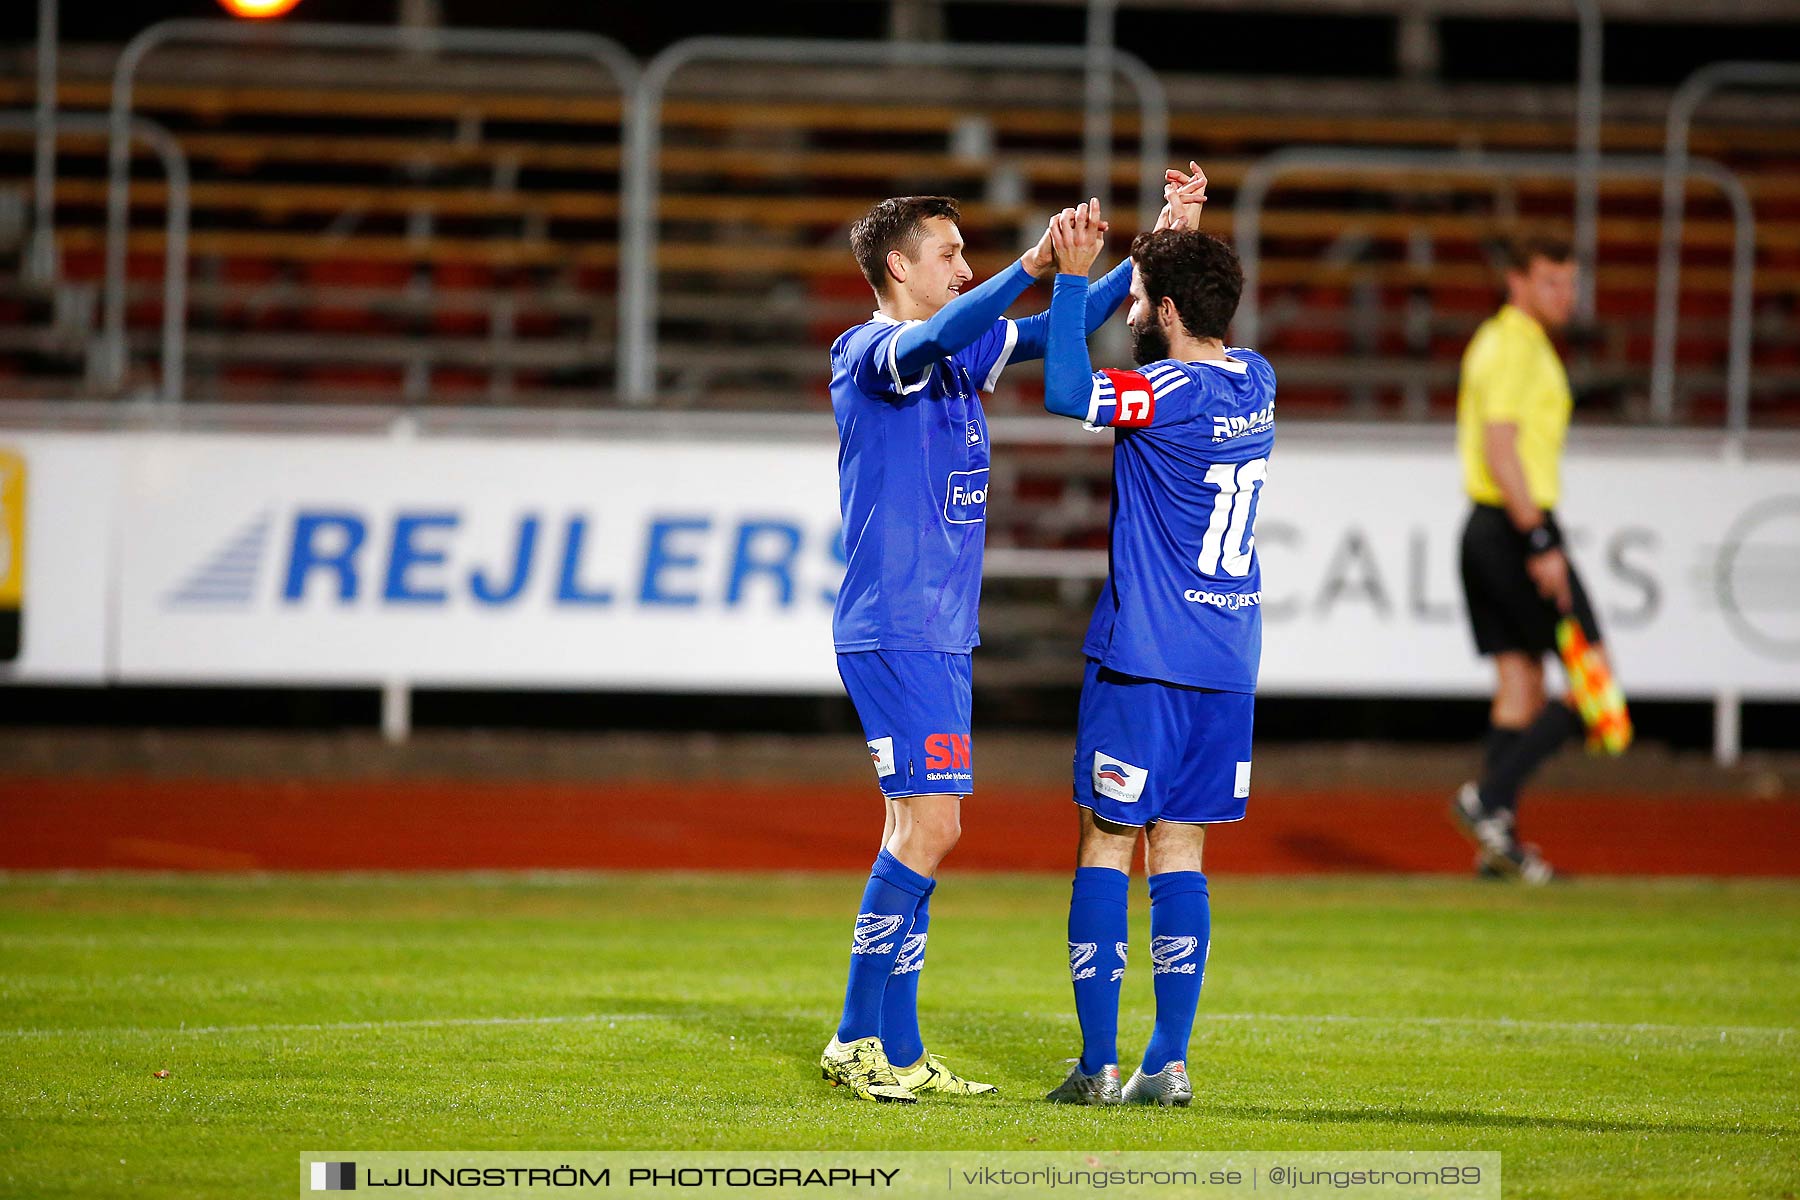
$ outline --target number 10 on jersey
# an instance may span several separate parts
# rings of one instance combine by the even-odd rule
[[[1249,574],[1254,548],[1254,535],[1246,538],[1257,491],[1267,478],[1268,459],[1258,458],[1239,464],[1220,463],[1210,467],[1204,478],[1218,488],[1213,509],[1197,563],[1200,572],[1207,575],[1223,574],[1241,579]]]

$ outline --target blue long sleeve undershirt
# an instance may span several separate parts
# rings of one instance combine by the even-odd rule
[[[1055,277],[1051,305],[1048,311],[1048,347],[1045,362],[1045,409],[1054,414],[1087,419],[1093,384],[1093,371],[1087,344],[1087,331],[1083,325],[1084,314],[1089,306],[1089,280],[1081,275],[1059,274]]]
[[[966,348],[989,330],[1018,296],[1036,282],[1018,259],[1012,265],[972,290],[957,297],[926,322],[906,327],[896,336],[895,363],[901,376],[912,376],[931,363]],[[1091,333],[1104,324],[1128,294],[1130,285],[1130,259],[1123,260],[1089,292],[1086,304],[1086,333]],[[1034,360],[1044,355],[1050,324],[1048,311],[1015,322],[1017,337],[1011,357],[1013,362]]]
[[[908,326],[896,335],[894,362],[901,377],[912,376],[938,360],[961,351],[991,329],[1017,297],[1035,281],[1019,259],[1012,265],[975,288],[953,299],[926,322]]]
[[[1103,326],[1129,294],[1131,275],[1131,260],[1127,257],[1087,290],[1085,332],[1089,336]],[[1017,337],[1011,359],[1015,362],[1035,360],[1044,356],[1051,324],[1050,313],[1046,311],[1015,322]]]

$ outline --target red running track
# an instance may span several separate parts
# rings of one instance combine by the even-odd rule
[[[865,869],[874,852],[880,810],[867,786],[733,787],[660,781],[558,782],[79,779],[0,778],[0,869],[113,868],[217,870],[504,869]],[[1697,795],[1640,799],[1608,795],[1556,794],[1528,799],[1522,829],[1556,865],[1576,874],[1800,876],[1800,803]],[[1208,844],[1208,869],[1230,873],[1467,872],[1473,855],[1446,818],[1447,797],[1433,792],[1259,791],[1246,822],[1215,828]],[[958,869],[1062,871],[1072,867],[1074,808],[1062,796],[1042,789],[988,788],[965,803],[963,838],[953,858]]]

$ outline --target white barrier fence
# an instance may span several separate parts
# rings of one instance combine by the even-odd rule
[[[833,443],[618,436],[550,438],[150,432],[0,432],[0,449],[24,463],[22,645],[0,680],[40,682],[363,684],[736,692],[836,692],[829,613],[841,570]],[[1629,695],[1672,698],[1800,697],[1800,468],[1793,457],[1744,462],[1700,441],[1618,437],[1573,445],[1562,517]],[[1264,691],[1273,694],[1482,695],[1489,676],[1470,645],[1457,577],[1458,535],[1466,512],[1447,431],[1331,438],[1304,426],[1279,444],[1256,525],[1265,581]]]

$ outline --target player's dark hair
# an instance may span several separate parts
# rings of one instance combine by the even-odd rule
[[[894,250],[899,250],[909,258],[916,260],[918,247],[926,232],[924,222],[932,217],[945,217],[956,223],[960,218],[957,203],[951,198],[939,196],[906,196],[882,200],[852,226],[849,237],[852,252],[866,280],[879,297],[884,294],[887,255]]]
[[[1171,298],[1183,324],[1192,337],[1224,339],[1241,297],[1244,276],[1237,255],[1229,244],[1214,236],[1199,231],[1170,229],[1139,234],[1133,241],[1130,252],[1149,300],[1158,305],[1164,296]]]
[[[1504,270],[1511,272],[1526,272],[1533,260],[1540,258],[1552,263],[1561,264],[1572,261],[1573,255],[1571,243],[1559,235],[1541,231],[1504,234],[1493,242],[1494,256]]]

